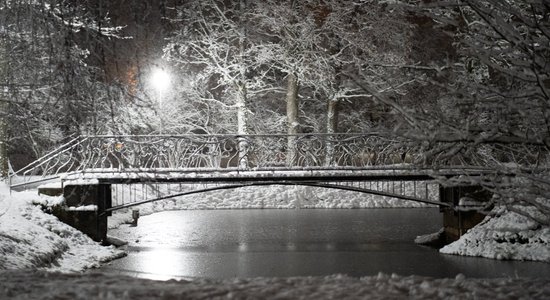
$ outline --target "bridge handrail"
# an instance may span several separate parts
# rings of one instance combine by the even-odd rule
[[[78,136],[84,138],[145,138],[157,137],[168,138],[195,137],[199,138],[210,137],[306,137],[310,136],[317,137],[327,137],[338,136],[347,137],[370,136],[384,136],[389,138],[386,132],[373,131],[366,133],[309,133],[287,134],[280,134],[276,133],[272,134],[167,134],[145,135],[84,135]]]
[[[153,135],[87,135],[77,136],[38,159],[10,175],[10,186],[13,186],[11,178],[15,176],[34,176],[38,174],[44,177],[49,177],[68,172],[80,172],[93,169],[127,170],[137,170],[145,168],[158,170],[170,168],[191,170],[195,168],[209,170],[235,168],[239,170],[266,170],[280,168],[289,170],[304,169],[372,169],[379,165],[383,169],[397,169],[399,164],[426,168],[433,164],[425,158],[429,153],[424,144],[420,144],[401,136],[381,131],[372,131],[367,133],[339,133],[259,134],[242,135],[236,134],[175,134]],[[473,168],[478,169],[475,159],[459,161],[460,169]],[[442,165],[435,157],[433,167],[453,166],[452,161],[444,161]]]
[[[204,167],[218,166],[220,159],[225,159],[223,168],[237,164],[244,168],[251,168],[249,159],[255,161],[251,163],[279,164],[291,163],[306,166],[310,164],[319,165],[323,163],[323,155],[328,157],[328,147],[333,147],[334,160],[348,159],[362,149],[372,148],[372,145],[396,145],[398,141],[377,131],[366,133],[345,133],[331,134],[325,133],[279,134],[211,134],[119,135],[84,135],[76,137],[56,148],[22,168],[9,175],[10,179],[16,176],[32,176],[39,174],[48,177],[62,172],[109,166],[122,168],[145,167],[163,167],[175,165],[179,167],[192,167],[200,165]],[[364,142],[368,139],[373,139],[370,146]],[[338,145],[340,152],[334,152]],[[287,141],[293,141],[292,147]]]
[[[65,153],[75,148],[79,145],[83,143],[88,137],[78,136],[74,138],[58,147],[39,158],[16,171],[11,172],[8,176],[10,186],[12,187],[24,184],[13,184],[12,179],[17,176],[26,176],[33,173],[36,170],[60,155]],[[57,174],[54,176],[48,176],[48,179],[56,178]],[[39,182],[43,180],[38,180],[35,182]],[[26,183],[34,183],[29,181]]]
[[[71,140],[51,151],[41,157],[18,170],[13,172],[14,176],[15,175],[28,172],[27,168],[28,169],[34,169],[40,166],[54,158],[55,156],[65,152],[77,146],[87,139],[89,137],[81,136],[77,136]],[[82,140],[76,144],[75,142],[79,140]],[[62,149],[69,146],[71,146],[64,150]],[[72,147],[71,144],[75,144]]]

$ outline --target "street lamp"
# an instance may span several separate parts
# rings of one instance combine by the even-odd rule
[[[153,71],[150,79],[152,86],[157,90],[158,94],[158,99],[160,115],[160,128],[161,134],[163,131],[163,127],[162,104],[162,92],[168,88],[170,84],[170,75],[162,69],[158,68]]]
[[[151,78],[151,82],[153,86],[157,91],[161,92],[167,88],[170,84],[170,76],[167,72],[162,69],[155,69],[152,74]]]

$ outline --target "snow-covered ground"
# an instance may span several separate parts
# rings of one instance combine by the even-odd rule
[[[482,222],[462,236],[459,240],[440,249],[440,253],[474,256],[479,256],[488,258],[510,260],[527,260],[542,261],[550,263],[550,228],[541,225],[526,217],[515,212],[510,212],[501,208],[493,209],[494,216],[485,218]]]
[[[382,275],[356,278],[339,275],[323,277],[269,278],[239,279],[218,281],[214,280],[198,280],[190,282],[180,281],[152,281],[143,279],[97,274],[54,274],[41,272],[19,271],[0,271],[0,299],[174,299],[354,299],[548,299],[550,295],[550,279],[532,279],[512,278],[500,279],[472,279],[459,275],[455,278],[438,279],[415,276]]]
[[[0,184],[0,269],[11,269],[42,268],[67,272],[72,271],[78,271],[99,266],[102,263],[123,256],[124,252],[113,247],[103,247],[79,231],[61,222],[54,216],[44,213],[39,206],[33,205],[33,202],[41,200],[36,191],[14,192],[10,195],[9,188],[4,184]]]
[[[111,246],[107,247],[101,246],[83,234],[42,211],[35,203],[55,202],[61,199],[39,197],[36,191],[10,193],[5,184],[0,184],[0,299],[8,298],[31,299],[54,298],[118,299],[168,297],[181,298],[276,298],[280,299],[361,298],[367,297],[382,298],[479,298],[494,297],[514,299],[521,298],[550,298],[550,279],[469,279],[462,276],[452,279],[390,276],[382,274],[373,277],[353,278],[342,276],[295,278],[281,278],[214,281],[202,280],[190,282],[152,282],[139,279],[92,274],[64,274],[44,272],[35,269],[51,271],[76,272],[95,267],[106,261],[122,256],[123,252]],[[443,248],[442,253],[480,256],[503,259],[526,259],[550,262],[550,230],[514,213],[501,212],[494,217],[489,217],[479,226],[471,230],[460,240]],[[248,206],[243,200],[248,195],[266,207],[271,203],[275,207],[320,207],[316,203],[325,203],[325,207],[380,207],[370,202],[375,200],[336,191],[317,191],[313,199],[310,195],[315,191],[278,187],[261,191],[253,188],[241,190],[237,197],[234,190],[230,193],[218,192],[195,195],[191,201],[166,201],[162,203],[149,203],[140,208],[141,214],[170,209],[211,208],[243,208]],[[118,214],[109,220],[112,226],[131,220],[131,210]],[[228,200],[237,201],[235,207],[227,207]],[[399,205],[391,201],[385,202],[386,206]]]

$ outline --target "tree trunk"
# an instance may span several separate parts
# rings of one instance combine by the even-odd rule
[[[8,139],[8,128],[7,117],[8,103],[5,98],[7,87],[7,53],[3,42],[0,38],[0,179],[4,179],[8,177],[8,171],[9,173],[8,164],[7,145]]]
[[[0,98],[0,179],[4,179],[8,177],[9,170],[8,165],[7,140],[8,142],[8,125],[6,121],[7,117],[7,102]]]
[[[239,32],[239,60],[240,68],[239,81],[237,84],[237,99],[236,103],[237,109],[237,131],[239,135],[248,135],[247,103],[247,91],[246,74],[247,68],[245,58],[245,43],[247,36],[246,27],[242,23]],[[248,167],[249,143],[246,137],[239,137],[238,143],[239,159],[239,167],[244,168]],[[240,0],[239,5],[241,16],[243,16],[246,9],[246,0]]]
[[[287,153],[286,162],[289,167],[297,163],[296,139],[296,135],[298,132],[299,125],[298,112],[298,81],[296,75],[290,73],[287,77],[287,91],[286,98],[287,112],[286,110],[287,118],[287,132],[290,136],[288,137],[287,144]]]
[[[328,101],[327,114],[327,120],[326,133],[331,134],[337,133],[338,119],[339,109],[338,104],[338,100],[336,99],[331,99]]]
[[[246,103],[247,101],[247,93],[245,85],[238,85],[238,90],[236,102],[237,112],[237,133],[240,135],[244,135],[248,134],[248,130],[247,107]]]
[[[238,166],[241,168],[248,168],[248,154],[249,143],[246,135],[248,135],[248,129],[247,108],[246,104],[247,100],[247,95],[246,86],[243,84],[237,84],[237,97],[236,101],[237,115],[237,134],[239,135],[238,142],[238,153],[239,161]]]
[[[339,111],[338,106],[338,99],[333,98],[328,101],[327,114],[326,133],[330,135],[337,133],[338,119],[338,115]],[[335,164],[334,157],[334,145],[332,141],[335,139],[331,136],[329,136],[326,145],[326,150],[325,165],[327,166]]]

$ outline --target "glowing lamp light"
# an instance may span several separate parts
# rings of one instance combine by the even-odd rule
[[[165,90],[170,84],[170,75],[165,71],[161,69],[156,69],[152,74],[151,78],[151,82],[155,89],[160,92],[161,91]]]
[[[165,71],[161,69],[155,69],[151,75],[150,82],[155,89],[158,93],[158,100],[159,112],[161,112],[160,119],[160,132],[163,133],[164,131],[164,116],[162,115],[163,107],[163,92],[167,89],[170,84],[170,75]]]

